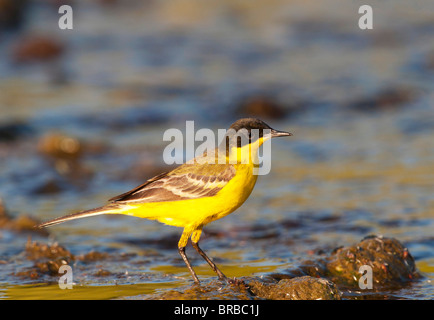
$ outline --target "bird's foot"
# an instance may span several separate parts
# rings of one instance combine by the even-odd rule
[[[237,286],[242,286],[247,287],[246,283],[243,280],[239,279],[238,279],[234,277],[235,278],[228,278],[227,277],[226,282],[229,284]]]

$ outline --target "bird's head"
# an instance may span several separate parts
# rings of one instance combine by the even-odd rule
[[[249,154],[249,158],[253,154],[257,154],[258,148],[266,141],[274,137],[291,136],[292,134],[288,132],[276,130],[272,128],[263,121],[255,118],[242,118],[233,123],[228,130],[224,140],[222,143],[228,153],[233,153],[236,149],[239,159],[241,150],[245,150]],[[240,157],[245,158],[245,155]]]

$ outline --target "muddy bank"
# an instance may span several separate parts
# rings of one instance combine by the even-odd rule
[[[40,279],[45,277],[45,281],[51,277],[56,281],[60,275],[59,270],[62,265],[72,265],[75,261],[80,261],[84,263],[92,263],[96,261],[100,261],[108,258],[108,254],[95,251],[92,251],[85,254],[77,255],[72,254],[69,250],[57,243],[46,244],[35,241],[29,239],[25,247],[23,254],[27,260],[31,261],[33,265],[30,267],[26,267],[15,272],[13,275],[23,279]],[[95,276],[107,276],[111,273],[102,269],[98,269],[93,272]]]
[[[265,274],[259,277],[244,274],[229,285],[213,279],[203,281],[201,285],[186,285],[157,294],[143,296],[142,299],[232,299],[253,300],[257,299],[278,300],[327,300],[379,298],[422,278],[416,267],[415,260],[409,250],[397,239],[380,236],[369,235],[356,244],[331,248],[322,248],[315,253],[305,252],[309,257],[295,266],[281,267],[279,272]],[[110,253],[93,250],[85,253],[73,254],[66,247],[56,243],[48,244],[28,239],[21,256],[31,264],[16,269],[13,276],[27,281],[31,280],[57,282],[59,275],[59,268],[63,265],[72,265],[76,268],[81,268],[86,275],[90,275],[95,282],[97,278],[106,280],[123,278],[123,275],[114,270],[113,266],[120,261],[127,265],[142,264],[144,260],[149,265],[156,264],[161,256],[161,250],[167,250],[173,255],[178,237],[157,238],[154,243],[128,240],[129,244],[138,247],[154,247],[155,253],[151,250],[142,254],[141,260],[136,261],[137,254]],[[33,229],[39,221],[29,216],[20,216],[14,219],[7,214],[4,204],[0,202],[0,227],[18,233],[46,237],[51,229]],[[277,235],[287,233],[267,225],[262,228],[249,226],[210,235],[215,238],[224,246],[224,238],[236,243],[235,239],[229,240],[231,232],[236,232],[238,240],[243,238],[242,230],[247,231],[250,236],[247,240],[260,242],[270,238],[279,241]],[[287,242],[280,247],[290,251],[295,250],[293,242]],[[284,228],[293,228],[294,225],[285,220],[277,224]],[[176,254],[172,263],[180,262]],[[149,281],[153,280],[153,275],[145,275]],[[331,221],[336,225],[336,218]],[[157,281],[162,276],[155,276]],[[295,226],[300,227],[301,222]]]
[[[171,290],[137,297],[145,299],[189,299],[228,299],[251,300],[261,299],[272,300],[329,300],[352,299],[393,299],[393,292],[403,288],[422,278],[416,267],[415,259],[408,249],[398,239],[369,235],[356,244],[331,248],[322,248],[314,252],[309,251],[304,254],[305,259],[295,266],[291,261],[288,268],[282,265],[279,272],[266,273],[259,277],[243,274],[230,284],[223,283],[212,277],[203,281],[201,285],[183,285]],[[127,239],[122,241],[138,248],[144,247],[148,251],[136,260],[137,254],[109,253],[92,250],[84,253],[73,254],[66,247],[56,243],[46,244],[45,242],[28,240],[21,255],[28,262],[26,266],[17,268],[12,275],[18,279],[29,281],[57,282],[60,275],[59,268],[63,265],[71,265],[95,282],[101,281],[108,282],[126,278],[125,274],[119,273],[114,267],[120,260],[126,265],[144,264],[155,265],[161,259],[168,259],[170,253],[173,257],[166,263],[175,264],[180,261],[174,250],[178,237],[174,235],[155,239],[153,242]],[[295,224],[285,220],[275,225],[240,227],[216,233],[207,233],[225,247],[227,241],[237,243],[236,238],[246,241],[262,241],[271,240],[279,243],[287,233],[279,228],[300,228],[304,221]],[[0,207],[0,228],[24,235],[47,236],[52,229],[33,229],[39,221],[29,216],[10,217],[3,203]],[[133,277],[142,282],[143,276],[149,281],[161,281],[161,275],[146,274]],[[293,251],[297,245],[292,241],[281,243],[280,249],[284,248],[288,251]],[[321,217],[322,227],[327,223],[337,224],[340,219],[325,219]],[[237,234],[235,239],[230,238],[233,233]],[[167,250],[165,257],[160,253]],[[12,263],[5,260],[5,264]]]
[[[368,236],[358,243],[347,247],[341,247],[325,255],[325,257],[317,260],[307,262],[296,269],[290,269],[280,273],[271,274],[261,277],[239,277],[235,283],[229,284],[214,280],[201,285],[186,286],[160,294],[143,297],[147,299],[172,299],[176,300],[185,299],[254,299],[289,300],[329,300],[352,299],[382,299],[381,293],[404,287],[422,277],[416,268],[414,259],[407,249],[396,239],[377,236]],[[371,280],[367,276],[366,267],[370,269]]]

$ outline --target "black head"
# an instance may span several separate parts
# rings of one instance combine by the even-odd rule
[[[255,118],[242,118],[233,123],[230,127],[227,134],[226,139],[226,143],[235,145],[235,142],[238,148],[246,143],[251,143],[255,141],[260,138],[264,137],[270,138],[282,136],[289,136],[293,135],[290,133],[273,129],[263,121],[259,119]],[[242,140],[243,137],[247,139]]]
[[[249,131],[252,129],[273,129],[261,120],[256,118],[242,118],[233,123],[230,127],[230,129],[235,129],[233,130],[238,131],[241,129],[245,129]]]

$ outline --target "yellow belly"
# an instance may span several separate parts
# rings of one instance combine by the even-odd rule
[[[244,203],[249,196],[253,189],[257,179],[257,175],[253,175],[253,165],[249,164],[238,164],[234,166],[237,171],[233,179],[221,190],[214,196],[195,199],[183,200],[172,202],[163,202],[145,203],[134,205],[129,205],[122,210],[124,214],[158,221],[170,225],[180,227],[190,226],[195,228],[203,226],[210,222],[221,218],[231,213]]]

